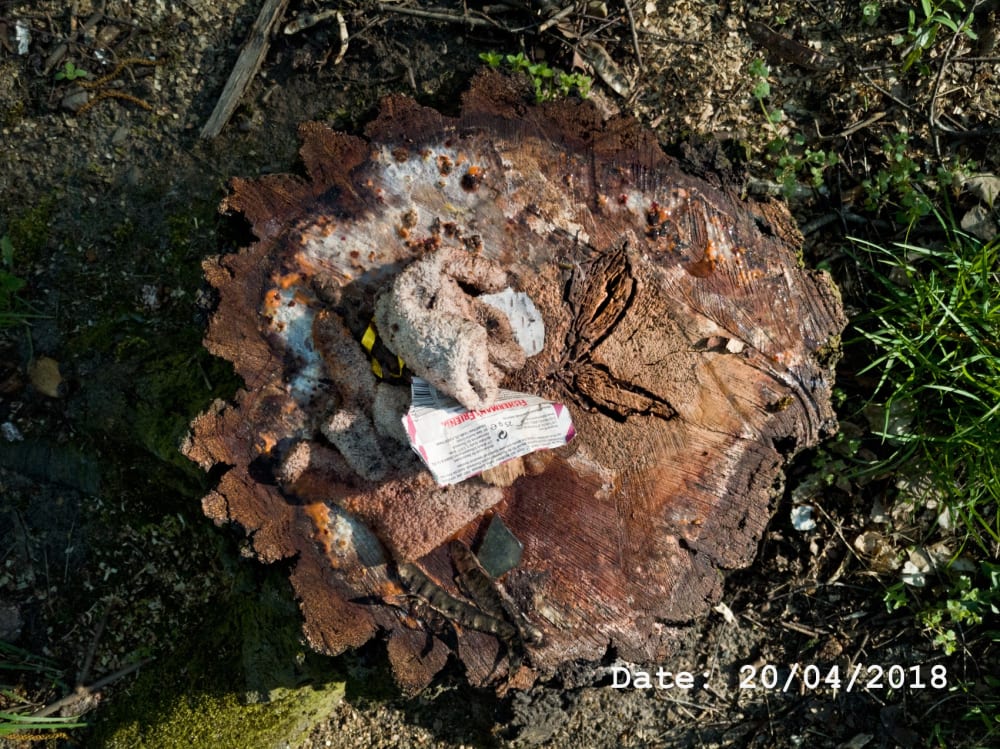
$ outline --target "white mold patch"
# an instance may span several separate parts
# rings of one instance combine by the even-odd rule
[[[518,343],[529,357],[541,352],[544,346],[545,330],[544,323],[541,314],[529,296],[521,292],[516,292],[509,288],[498,293],[481,295],[478,299],[504,313],[510,321]]]
[[[316,312],[311,303],[311,296],[296,285],[290,285],[285,288],[275,288],[266,295],[267,302],[263,313],[269,321],[270,330],[284,342],[290,354],[300,362],[288,384],[289,392],[301,406],[307,406],[321,390],[320,380],[323,376],[324,369],[321,358],[313,345],[312,330]]]

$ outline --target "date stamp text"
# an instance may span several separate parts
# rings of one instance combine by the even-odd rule
[[[943,664],[906,666],[898,665],[869,665],[857,664],[847,667],[792,663],[781,666],[769,664],[740,666],[738,674],[738,689],[744,691],[793,692],[827,690],[852,692],[859,691],[942,689],[948,688],[947,669]],[[670,671],[660,667],[654,670],[646,670],[613,664],[610,669],[613,689],[699,690],[709,685],[713,677],[711,672]]]

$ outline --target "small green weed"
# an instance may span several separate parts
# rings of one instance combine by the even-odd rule
[[[13,258],[14,250],[12,241],[9,235],[5,234],[0,239],[0,267],[9,268],[13,263]]]
[[[581,98],[586,98],[589,94],[592,84],[592,78],[579,73],[568,73],[551,67],[544,63],[534,63],[522,53],[505,55],[495,52],[482,52],[478,57],[490,67],[495,69],[504,64],[513,72],[527,75],[532,82],[535,93],[536,102],[540,103],[560,97],[566,97],[575,91]]]
[[[67,60],[62,69],[58,70],[55,75],[56,80],[74,81],[74,80],[88,76],[89,72],[83,69],[76,67],[73,62]]]
[[[771,93],[771,87],[769,82],[770,70],[762,58],[756,58],[747,67],[753,82],[752,94],[758,103],[773,137],[767,145],[768,158],[775,167],[774,177],[782,185],[782,191],[786,198],[791,196],[800,182],[804,180],[811,187],[821,187],[826,169],[840,162],[836,152],[807,147],[805,137],[799,132],[786,137],[777,126],[785,119],[785,112],[779,107],[769,108],[767,101]]]
[[[915,8],[910,8],[908,15],[908,25],[906,34],[897,36],[892,40],[895,46],[908,45],[903,49],[902,71],[908,70],[921,59],[926,51],[933,47],[940,29],[944,28],[955,34],[961,33],[973,40],[978,38],[971,27],[972,13],[967,13],[963,19],[955,17],[966,11],[966,5],[960,0],[920,0],[920,17]],[[921,74],[930,73],[928,66],[921,65]]]
[[[19,296],[19,292],[24,289],[26,284],[24,280],[13,273],[14,257],[14,245],[9,235],[5,234],[0,239],[0,329],[28,324],[29,320],[44,317],[32,305]]]
[[[1000,566],[986,561],[980,561],[980,575],[955,574],[937,599],[923,602],[916,600],[916,594],[902,581],[887,588],[884,598],[888,612],[912,605],[917,609],[916,618],[922,629],[933,638],[933,643],[947,655],[952,655],[958,648],[962,640],[960,634],[964,631],[983,624],[986,616],[1000,614]]]
[[[935,212],[947,240],[934,248],[901,242],[889,248],[854,239],[876,273],[880,307],[857,322],[863,337],[876,347],[876,356],[862,372],[877,372],[880,378],[872,401],[884,412],[883,424],[872,429],[893,451],[874,468],[882,471],[916,462],[927,471],[953,520],[991,558],[1000,546],[1000,321],[1000,237],[987,244],[956,229],[951,219]],[[908,404],[916,405],[909,425],[891,424],[892,415]]]
[[[860,4],[862,24],[866,26],[874,26],[878,20],[881,13],[881,6],[879,0],[862,0]]]
[[[973,722],[980,724],[984,732],[983,740],[995,739],[1000,733],[1000,697],[1000,678],[986,673],[983,682],[986,688],[984,696],[977,694],[980,690],[975,688],[979,685],[964,683],[958,685],[959,689],[969,695],[971,706],[962,719],[964,723]],[[948,746],[947,740],[939,740],[935,737],[938,746]],[[1000,633],[995,633],[991,639],[995,642],[1000,641]],[[979,746],[987,746],[985,742]],[[956,729],[964,730],[964,727]]]
[[[925,168],[910,156],[915,149],[911,142],[911,136],[905,129],[884,137],[881,146],[881,154],[885,163],[869,178],[862,180],[861,185],[864,192],[864,208],[877,214],[894,209],[893,218],[900,224],[910,226],[934,214],[936,202],[945,196],[944,190],[955,181],[957,176],[975,171],[975,163],[954,161],[938,164],[933,175],[926,173]]]
[[[489,51],[487,52],[483,52],[479,54],[479,59],[487,64],[491,68],[495,69],[498,68],[503,60],[503,55],[497,52]]]
[[[909,133],[904,130],[883,138],[882,149],[886,162],[886,167],[877,171],[872,178],[863,180],[862,187],[865,192],[865,208],[871,211],[877,212],[892,203],[899,208],[896,214],[897,221],[908,225],[930,214],[933,209],[933,205],[924,188],[926,181],[918,164],[910,156]]]
[[[771,94],[771,88],[768,79],[770,75],[770,69],[762,58],[755,58],[748,67],[748,72],[753,78],[754,86],[751,93],[759,103],[767,121],[773,123],[781,120],[783,116],[783,111],[779,108],[772,111],[768,110],[765,101]]]
[[[803,177],[807,184],[815,188],[822,186],[826,169],[839,163],[839,157],[835,152],[809,148],[805,144],[805,137],[796,132],[790,140],[790,144],[794,147],[794,151],[787,150],[779,155],[777,162],[776,177],[786,195],[790,194]]]

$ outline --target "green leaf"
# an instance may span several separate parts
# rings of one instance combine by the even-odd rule
[[[748,67],[748,73],[753,76],[757,77],[766,78],[770,73],[770,71],[763,59],[759,58],[755,58]]]
[[[770,94],[770,84],[765,80],[760,80],[754,87],[752,91],[753,96],[758,99],[762,99],[767,98]]]
[[[0,300],[10,296],[24,288],[25,284],[25,280],[6,272],[0,270]]]
[[[958,26],[952,18],[946,14],[940,14],[933,19],[932,22],[946,27],[954,33],[958,33]]]
[[[88,75],[87,71],[76,66],[71,61],[67,61],[64,65],[62,69],[55,74],[55,78],[58,80],[67,80],[71,81]]]

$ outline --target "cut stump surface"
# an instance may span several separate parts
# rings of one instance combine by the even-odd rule
[[[204,467],[228,466],[218,486],[202,503],[210,518],[242,526],[262,562],[296,558],[291,580],[300,599],[309,643],[334,655],[385,632],[395,675],[407,690],[425,686],[453,652],[462,660],[472,684],[522,687],[571,660],[599,660],[611,647],[629,662],[654,662],[668,654],[677,625],[705,612],[721,596],[721,571],[749,565],[768,519],[784,462],[836,430],[829,392],[844,314],[829,276],[800,267],[799,238],[784,205],[743,201],[726,189],[686,175],[631,118],[603,119],[587,101],[528,105],[519,85],[495,73],[477,76],[455,119],[398,96],[389,97],[362,139],[312,123],[301,125],[305,179],[290,174],[235,181],[223,209],[244,214],[259,241],[242,251],[205,262],[206,275],[221,297],[205,342],[210,351],[231,361],[247,384],[232,403],[218,403],[195,421],[184,452]],[[503,387],[566,404],[573,416],[577,437],[564,447],[529,455],[500,472],[439,488],[399,435],[399,411],[408,405],[407,373],[395,379],[396,356],[379,341],[370,354],[360,345],[382,296],[405,267],[449,252],[463,264],[450,288],[464,296],[456,314],[476,315],[477,297],[501,281],[530,297],[545,322],[542,351],[505,365],[490,343],[489,369]],[[482,576],[461,549],[478,550],[489,522],[496,515],[525,547],[519,564],[496,582]],[[372,375],[371,356],[381,362],[384,380]],[[493,593],[477,597],[469,576]]]

